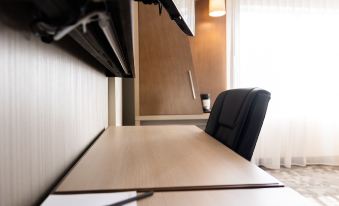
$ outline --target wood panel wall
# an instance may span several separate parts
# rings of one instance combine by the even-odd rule
[[[0,17],[0,161],[0,205],[33,205],[64,170],[85,147],[107,124],[107,101],[108,87],[105,75],[56,46],[42,43],[35,37],[27,32],[17,31],[3,24]]]
[[[210,17],[208,14],[208,0],[198,0],[196,3],[196,32],[194,37],[188,37],[190,40],[191,50],[198,84],[201,93],[210,93],[212,102],[213,103],[218,94],[226,89],[226,16],[218,17]]]
[[[160,17],[157,6],[153,5],[147,5],[140,3],[139,6],[139,88],[140,110],[140,115],[185,114],[198,114],[202,113],[202,109],[198,86],[195,80],[195,74],[189,40],[186,35],[179,28],[174,21],[172,21],[165,10]],[[192,93],[191,86],[187,70],[191,70],[193,75],[193,82],[197,98],[194,101]]]

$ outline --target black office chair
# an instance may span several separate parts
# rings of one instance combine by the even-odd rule
[[[257,88],[251,88],[247,89],[235,89],[222,92],[217,98],[213,106],[205,131],[207,133],[246,159],[250,161],[252,157],[259,134],[264,120],[267,108],[271,95],[268,91]]]

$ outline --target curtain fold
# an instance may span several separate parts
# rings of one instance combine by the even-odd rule
[[[253,161],[268,168],[278,168],[282,165],[288,167],[292,165],[323,164],[339,165],[339,13],[339,1],[335,0],[227,0],[227,65],[229,88],[253,87],[257,86],[272,92],[272,97],[254,155]]]

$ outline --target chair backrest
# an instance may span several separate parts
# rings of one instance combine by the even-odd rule
[[[250,88],[246,89],[235,89],[222,92],[217,98],[213,106],[205,131],[207,133],[246,159],[250,161],[252,157],[257,140],[264,120],[267,108],[271,95],[268,91],[258,88]]]

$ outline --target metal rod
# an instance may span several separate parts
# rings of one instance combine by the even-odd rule
[[[188,70],[189,77],[190,81],[191,87],[193,98],[194,99],[196,99],[196,97],[193,81],[192,74],[191,70]]]

